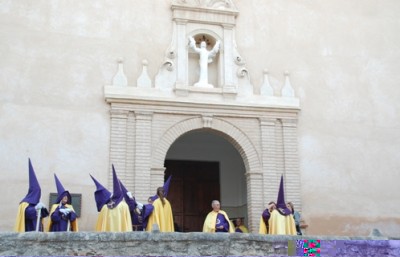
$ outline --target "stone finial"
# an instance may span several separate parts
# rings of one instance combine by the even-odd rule
[[[137,87],[146,88],[150,88],[152,87],[152,83],[150,78],[147,72],[148,61],[147,60],[143,60],[142,63],[143,66],[141,75],[139,77],[137,80]]]
[[[112,85],[115,86],[127,86],[127,78],[124,73],[123,68],[123,60],[122,58],[118,58],[118,70],[115,76],[114,76]]]
[[[282,97],[294,97],[294,90],[291,85],[289,78],[289,74],[290,75],[288,71],[285,71],[284,74],[285,78],[285,82],[283,87],[282,90]]]
[[[270,96],[274,96],[274,91],[273,87],[270,84],[269,80],[268,71],[266,68],[263,72],[264,74],[263,84],[261,85],[260,92],[261,95]]]

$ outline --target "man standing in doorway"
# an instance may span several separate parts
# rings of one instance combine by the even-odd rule
[[[234,227],[231,223],[228,216],[224,211],[220,210],[220,202],[217,200],[213,200],[211,205],[213,209],[207,216],[204,223],[203,228],[203,232],[208,232],[212,233],[217,232],[225,232],[234,233]]]

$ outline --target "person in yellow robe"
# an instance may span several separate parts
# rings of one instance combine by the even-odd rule
[[[48,228],[48,231],[53,232],[71,231],[78,232],[78,225],[77,216],[73,207],[71,203],[71,196],[69,191],[65,190],[63,186],[60,181],[54,173],[55,180],[58,196],[55,202],[52,206],[50,212],[50,220]]]
[[[172,210],[171,206],[169,202],[164,196],[164,187],[160,187],[158,188],[157,189],[157,194],[158,198],[152,203],[154,208],[148,219],[147,225],[146,227],[146,231],[152,231],[153,229],[153,224],[157,224],[160,231],[161,232],[174,232],[174,226]]]
[[[243,223],[243,219],[241,218],[236,218],[235,223],[235,232],[242,233],[248,233],[248,230]]]
[[[125,201],[123,201],[123,194],[121,188],[120,183],[117,177],[116,172],[112,164],[113,176],[113,195],[96,180],[92,177],[97,187],[95,194],[95,198],[97,206],[99,213],[95,228],[95,231],[100,232],[125,232],[132,231],[132,224],[130,212],[129,207]]]
[[[221,210],[220,209],[220,202],[217,200],[213,200],[211,205],[213,209],[207,216],[204,223],[203,228],[203,232],[207,232],[211,233],[218,232],[225,232],[234,233],[234,227],[225,211]]]
[[[41,189],[37,179],[30,158],[29,160],[29,187],[27,195],[22,199],[19,205],[14,229],[16,232],[43,231],[43,218],[47,217],[50,214],[44,204],[40,202],[41,194]]]
[[[291,211],[288,209],[284,199],[283,176],[281,176],[280,186],[279,188],[278,197],[276,205],[270,203],[270,204],[266,210],[264,210],[263,214],[260,220],[260,224],[259,233],[262,234],[288,235],[297,235],[294,218]]]

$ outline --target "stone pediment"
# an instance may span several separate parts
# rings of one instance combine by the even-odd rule
[[[143,61],[142,73],[138,79],[136,85],[128,85],[123,69],[122,59],[119,63],[118,71],[113,80],[113,84],[105,87],[105,97],[108,102],[131,101],[135,99],[146,99],[152,101],[166,101],[187,102],[224,105],[261,106],[271,108],[285,108],[299,109],[299,101],[291,85],[288,72],[284,73],[285,81],[280,88],[272,87],[269,81],[268,70],[264,70],[263,81],[259,88],[259,92],[255,91],[246,66],[246,62],[239,53],[235,37],[236,17],[239,13],[232,0],[172,0],[171,8],[173,29],[170,44],[165,53],[164,59],[153,82],[147,71],[147,61]]]

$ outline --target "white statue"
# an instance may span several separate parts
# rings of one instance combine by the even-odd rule
[[[220,41],[218,40],[211,51],[208,51],[206,47],[206,42],[202,41],[200,45],[200,48],[196,47],[196,43],[193,37],[189,37],[190,45],[191,48],[200,55],[199,61],[200,67],[200,73],[199,80],[195,85],[195,86],[204,87],[213,87],[213,85],[209,84],[208,81],[208,63],[212,63],[212,58],[218,53],[220,44]]]

